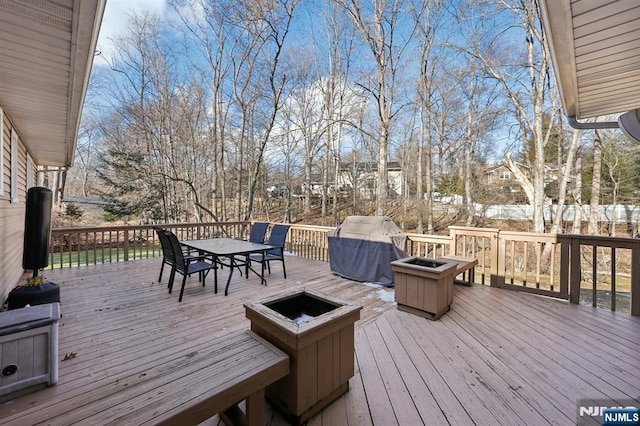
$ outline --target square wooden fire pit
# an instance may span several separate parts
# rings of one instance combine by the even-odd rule
[[[294,424],[301,424],[320,411],[348,390],[348,381],[354,374],[354,324],[360,317],[361,307],[312,290],[304,289],[274,297],[258,303],[245,303],[246,316],[251,322],[251,330],[289,355],[290,359],[290,374],[267,388],[267,399],[287,417]]]
[[[413,256],[391,262],[391,266],[394,273],[395,295],[398,309],[425,317],[429,319],[436,320],[450,309],[453,299],[453,283],[456,273],[457,267],[455,263]]]

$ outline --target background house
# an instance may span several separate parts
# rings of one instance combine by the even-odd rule
[[[357,162],[355,163],[342,163],[337,181],[339,187],[350,191],[354,186],[362,198],[374,198],[375,196],[378,184],[378,166],[377,162]],[[402,192],[403,179],[402,168],[399,162],[387,162],[387,174],[389,196],[400,195]]]
[[[504,193],[510,193],[514,195],[515,201],[522,202],[528,202],[524,196],[522,187],[513,174],[504,164],[499,164],[488,168],[485,172],[485,182],[488,186],[501,189]],[[544,183],[545,187],[558,181],[559,177],[562,172],[548,165],[545,165],[544,172]],[[524,173],[527,178],[531,177],[528,166],[520,163],[516,163]]]
[[[527,201],[522,187],[513,174],[504,164],[499,164],[489,168],[485,172],[485,182],[489,187],[494,188],[502,193],[504,197],[500,201],[504,203],[526,203]],[[519,163],[517,164],[525,174],[525,176],[529,177],[530,173],[527,166]]]
[[[343,163],[340,165],[339,172],[337,179],[338,194],[344,196],[351,196],[355,187],[360,199],[371,199],[375,198],[378,182],[377,163],[373,162],[358,162],[356,163]],[[387,166],[388,175],[389,197],[399,196],[402,192],[403,176],[403,172],[399,162],[389,162]],[[309,186],[312,196],[321,196],[323,186],[321,174],[312,174]],[[328,178],[328,183],[327,194],[333,194],[334,190],[334,178],[332,172]],[[303,182],[301,185],[301,194],[305,196],[307,188],[307,183]]]
[[[106,0],[59,1],[45,0],[33,0],[26,2],[15,0],[0,1],[0,304],[3,304],[9,291],[23,279],[22,261],[24,230],[25,200],[28,188],[38,184],[38,166],[67,167],[72,165],[83,104]]]

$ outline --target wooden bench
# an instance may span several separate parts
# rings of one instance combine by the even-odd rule
[[[445,261],[456,264],[457,266],[456,276],[462,274],[462,280],[457,279],[453,282],[467,286],[472,286],[475,281],[475,266],[477,266],[478,262],[477,258],[472,258],[460,256],[452,255],[447,256],[438,258],[435,260]]]
[[[115,380],[107,386],[96,389],[95,395],[80,395],[59,405],[35,406],[3,420],[4,424],[34,424],[47,421],[53,424],[71,424],[77,422],[90,425],[116,424],[154,425],[158,424],[175,425],[199,424],[219,413],[224,418],[224,412],[229,411],[231,417],[237,417],[237,404],[246,398],[246,414],[242,420],[250,425],[264,425],[265,387],[289,374],[289,356],[247,329],[194,347],[192,352],[184,352],[163,358],[161,362],[150,363],[145,370],[124,380]]]

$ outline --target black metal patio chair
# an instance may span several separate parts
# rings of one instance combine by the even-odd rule
[[[267,222],[255,222],[250,229],[250,233],[248,241],[263,244],[264,242],[269,223]],[[234,262],[234,267],[236,267],[241,275],[243,272],[242,270],[244,266],[245,272],[245,277],[248,278],[248,272],[247,263],[243,261],[238,261],[237,258]],[[230,266],[231,262],[229,258],[223,257],[219,257],[218,259],[221,269],[225,266]]]
[[[166,234],[172,249],[174,262],[173,262],[171,274],[169,281],[169,293],[172,292],[176,271],[183,275],[179,299],[179,303],[182,300],[187,277],[198,272],[199,278],[204,288],[207,274],[211,270],[217,267],[216,263],[211,263],[204,261],[204,257],[194,257],[187,254],[183,251],[180,243],[175,234],[168,232]]]
[[[266,244],[276,247],[269,250],[263,256],[259,254],[253,254],[247,257],[247,261],[249,265],[253,262],[264,263],[262,267],[266,266],[269,274],[271,274],[270,263],[272,261],[280,261],[282,264],[284,277],[286,280],[286,271],[284,255],[284,248],[287,234],[289,229],[289,225],[278,224],[273,226],[268,240]]]
[[[251,227],[250,231],[249,240],[251,242],[260,243],[264,243],[265,238],[267,229],[269,224],[268,222],[255,222]]]
[[[173,234],[173,232],[160,227],[153,227],[158,237],[161,247],[163,254],[163,256],[158,282],[161,282],[163,273],[164,266],[165,264],[172,268],[173,268],[174,259],[172,247],[167,235],[169,233]],[[189,262],[196,260],[201,260],[205,257],[201,255],[195,255],[188,251],[183,249],[185,261],[186,260]]]

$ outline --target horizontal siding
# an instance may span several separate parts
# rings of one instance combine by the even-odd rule
[[[26,185],[27,179],[26,175],[27,167],[27,149],[25,145],[19,142],[18,145],[18,173],[17,171],[18,183],[17,188],[18,204],[22,204],[24,210],[24,204],[26,201],[26,196],[27,190]]]
[[[27,149],[19,138],[18,143],[18,202],[11,203],[11,151],[10,134],[12,126],[8,116],[3,115],[2,148],[4,153],[1,171],[4,177],[4,194],[0,196],[0,305],[4,304],[6,297],[10,291],[20,280],[23,275],[22,260],[26,191]]]
[[[10,198],[8,194],[10,189],[9,185],[10,179],[10,139],[9,126],[10,124],[7,118],[2,113],[2,118],[3,122],[1,138],[2,144],[0,144],[0,150],[2,154],[1,156],[3,163],[0,168],[0,175],[3,177],[0,180],[2,185],[2,189],[0,192],[0,201]]]

